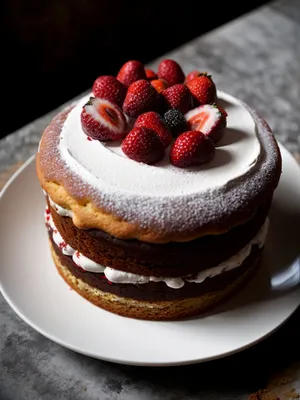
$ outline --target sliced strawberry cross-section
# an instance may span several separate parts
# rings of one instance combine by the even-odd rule
[[[113,140],[119,140],[125,137],[128,131],[127,120],[122,110],[115,104],[107,100],[98,98],[91,97],[87,103],[84,106],[81,113],[81,123],[84,133],[94,139],[102,141]]]
[[[215,144],[220,141],[224,134],[227,121],[227,114],[216,105],[205,104],[189,111],[185,116],[188,126],[190,130],[196,130],[201,132],[212,139]]]

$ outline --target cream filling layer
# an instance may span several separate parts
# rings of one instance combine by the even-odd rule
[[[52,238],[54,242],[61,250],[64,255],[71,256],[76,265],[86,271],[96,273],[104,273],[107,279],[111,282],[118,284],[143,284],[151,282],[165,282],[167,286],[174,289],[178,289],[184,286],[185,282],[202,283],[205,279],[214,277],[224,272],[231,270],[240,266],[243,262],[250,254],[253,245],[258,245],[260,249],[263,247],[267,236],[269,222],[268,217],[256,236],[242,249],[237,253],[217,266],[200,271],[197,275],[192,278],[188,276],[182,277],[163,277],[145,276],[117,270],[109,267],[105,267],[93,261],[74,249],[64,241],[56,227],[52,218],[49,208],[46,208],[45,215],[45,222],[47,227],[52,230]]]
[[[49,202],[51,206],[60,216],[67,217],[72,217],[73,214],[72,211],[62,207],[55,203],[53,201],[50,197],[51,196],[48,196]]]

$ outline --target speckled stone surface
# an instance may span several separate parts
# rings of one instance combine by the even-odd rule
[[[161,400],[247,400],[250,394],[260,389],[265,389],[258,394],[250,396],[251,400],[295,399],[300,387],[300,348],[299,344],[300,330],[300,311],[296,312],[288,322],[269,338],[252,348],[233,356],[208,363],[183,367],[161,368],[146,368],[125,366],[104,362],[77,354],[58,345],[43,337],[28,326],[17,316],[0,295],[0,400],[55,400],[66,399],[79,400],[83,399],[102,400]],[[162,57],[172,57],[180,62],[186,72],[196,68],[210,71],[218,87],[240,98],[259,111],[268,121],[276,136],[293,154],[300,162],[300,0],[281,0],[269,4],[189,43]],[[36,151],[42,131],[56,113],[58,109],[0,141],[0,172],[19,161],[24,161]],[[159,63],[159,58],[150,65],[154,67]]]

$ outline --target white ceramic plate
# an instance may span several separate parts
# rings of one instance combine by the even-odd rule
[[[300,303],[300,290],[298,285],[300,278],[300,168],[286,149],[281,146],[283,161],[283,172],[279,186],[276,192],[270,217],[270,231],[263,258],[263,267],[260,272],[244,290],[211,315],[178,322],[153,322],[136,320],[118,316],[102,310],[91,304],[69,288],[58,274],[51,259],[43,217],[44,207],[44,198],[35,174],[35,160],[31,159],[17,172],[2,191],[0,199],[0,274],[1,290],[6,300],[17,314],[32,327],[48,338],[72,350],[97,358],[114,362],[135,365],[162,366],[185,364],[210,360],[225,356],[249,347],[267,336],[287,320]]]

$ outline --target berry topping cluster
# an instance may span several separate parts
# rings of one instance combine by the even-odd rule
[[[99,76],[95,81],[92,89],[93,95],[83,107],[81,114],[81,123],[83,131],[89,138],[102,141],[115,140],[122,141],[121,146],[123,153],[132,160],[149,164],[154,164],[164,157],[166,150],[169,146],[169,160],[175,166],[181,168],[202,164],[211,161],[215,154],[215,146],[223,137],[227,121],[227,113],[218,105],[217,90],[211,76],[204,72],[192,71],[186,77],[181,67],[175,60],[166,59],[161,61],[156,72],[150,69],[145,68],[141,62],[134,60],[126,62],[119,71],[116,77],[108,75]]]

